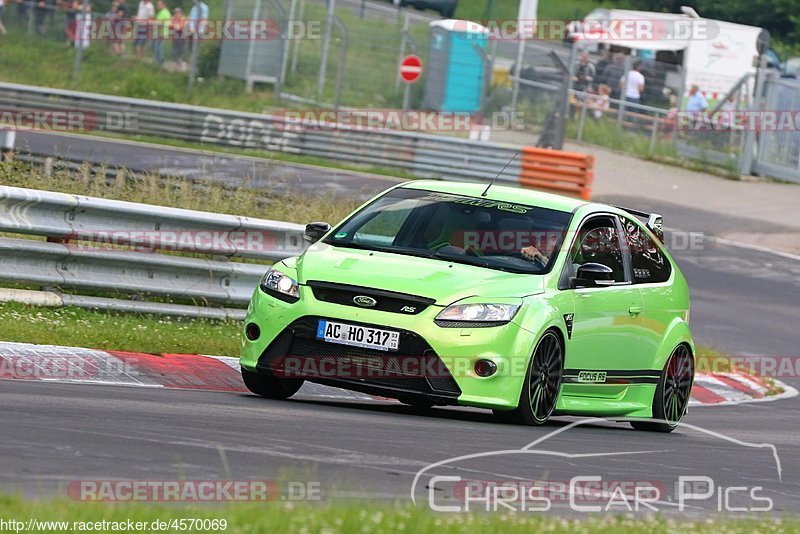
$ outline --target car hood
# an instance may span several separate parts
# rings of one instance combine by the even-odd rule
[[[496,298],[521,297],[543,292],[543,277],[539,275],[513,273],[440,260],[383,252],[335,247],[322,243],[315,243],[304,255],[297,259],[296,264],[299,283],[305,284],[309,281],[323,281],[393,291],[435,299],[436,304],[445,306],[467,297]]]

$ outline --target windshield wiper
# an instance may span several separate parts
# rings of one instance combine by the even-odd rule
[[[517,268],[504,266],[485,258],[477,256],[459,255],[445,255],[437,252],[435,257],[451,262],[483,267],[495,270],[499,270],[505,272],[509,272],[519,274],[529,274],[535,272]]]
[[[448,255],[436,252],[433,257],[447,261],[465,264],[492,268],[492,264],[486,260],[476,256],[458,255]]]
[[[348,242],[343,242],[327,241],[326,239],[325,243],[336,247],[349,248],[362,250],[379,251],[382,249],[372,246],[358,243]]]
[[[397,247],[385,247],[349,242],[325,242],[328,244],[339,247],[382,252],[391,253],[421,257],[425,258],[436,259],[434,253],[424,250],[411,248]]]

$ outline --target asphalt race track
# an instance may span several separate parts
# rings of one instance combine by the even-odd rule
[[[306,400],[270,401],[248,395],[104,386],[3,381],[0,385],[0,403],[6,407],[0,449],[1,487],[34,495],[57,492],[73,480],[128,478],[136,480],[163,480],[183,474],[189,479],[246,478],[319,481],[325,498],[407,499],[416,473],[426,465],[461,455],[505,449],[518,449],[567,423],[566,418],[535,429],[493,423],[490,413],[463,409],[435,409],[423,415],[403,405]],[[553,449],[580,454],[600,451],[654,451],[650,453],[588,460],[508,455],[436,470],[438,474],[459,475],[471,479],[502,480],[518,477],[564,479],[576,470],[581,475],[599,475],[608,480],[663,481],[665,485],[681,474],[711,476],[718,487],[764,486],[763,495],[773,499],[776,511],[796,510],[800,497],[800,455],[796,427],[786,423],[796,418],[794,401],[780,401],[713,408],[695,408],[684,421],[743,441],[761,443],[767,440],[777,448],[783,470],[780,482],[771,452],[724,441],[718,437],[683,428],[668,436],[633,431],[627,424],[603,423],[570,429],[553,440]],[[691,504],[709,512],[718,511],[716,499]],[[226,472],[219,448],[224,450],[231,472]],[[426,500],[426,490],[420,485],[416,494]]]
[[[229,155],[218,152],[205,152],[141,143],[134,144],[88,136],[65,135],[27,131],[18,133],[16,143],[18,152],[49,156],[76,161],[87,161],[106,165],[111,168],[123,167],[133,171],[152,171],[166,175],[220,182],[233,186],[243,186],[275,192],[289,191],[318,195],[322,192],[344,195],[358,195],[366,200],[376,193],[405,180],[400,179],[308,165],[288,164],[259,158]]]
[[[72,480],[121,478],[161,480],[184,474],[188,479],[260,478],[320,481],[323,497],[357,497],[363,499],[408,499],[416,473],[430,464],[463,455],[500,450],[517,450],[577,420],[565,417],[538,429],[495,424],[489,412],[469,409],[444,408],[423,412],[395,403],[339,402],[299,397],[289,401],[270,401],[242,394],[0,380],[0,405],[4,406],[0,444],[0,486],[33,495],[57,493]],[[760,487],[756,494],[772,499],[774,512],[800,512],[800,438],[796,399],[728,406],[693,408],[683,422],[698,428],[684,427],[669,435],[633,431],[626,423],[600,422],[569,428],[539,444],[536,448],[562,452],[562,456],[510,453],[450,463],[427,472],[416,487],[417,502],[423,504],[430,494],[446,503],[446,493],[428,484],[431,474],[486,480],[525,478],[563,480],[575,475],[599,475],[605,480],[651,480],[669,489],[679,476],[709,476],[715,484],[713,497],[689,501],[684,514],[726,512],[720,505],[725,488]],[[790,257],[717,242],[707,236],[702,250],[673,251],[692,289],[692,325],[696,342],[717,347],[735,355],[798,358],[800,262]],[[727,224],[723,218],[656,201],[627,197],[601,200],[660,210],[668,228],[712,234]],[[351,191],[378,190],[393,182],[340,171],[322,174],[301,169],[301,186],[316,189],[324,185]],[[41,149],[56,136],[25,133],[22,138]],[[747,508],[764,504],[741,492],[730,502]],[[117,157],[105,143],[94,141],[95,154]],[[677,509],[678,503],[666,499],[658,508],[667,514]],[[135,145],[127,148],[125,158],[138,158],[139,151],[152,150]],[[186,152],[163,148],[169,158],[190,158]],[[240,168],[221,155],[230,178]],[[782,381],[800,389],[798,376],[781,377]],[[589,453],[626,453],[595,457],[577,456]],[[566,503],[556,499],[553,509],[566,508]],[[751,445],[774,444],[776,455],[771,448]]]

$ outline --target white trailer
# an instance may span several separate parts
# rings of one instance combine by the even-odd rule
[[[613,9],[595,9],[583,21],[573,37],[590,48],[596,48],[599,43],[632,49],[638,56],[663,51],[672,51],[682,54],[682,65],[685,76],[685,92],[694,84],[698,85],[712,105],[718,99],[723,97],[745,74],[754,73],[758,54],[757,44],[763,28],[749,26],[684,14],[675,14]]]

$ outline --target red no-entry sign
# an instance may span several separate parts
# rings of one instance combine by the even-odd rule
[[[420,57],[416,55],[408,55],[402,59],[399,71],[402,80],[407,83],[413,83],[417,81],[421,75],[422,71],[422,62]]]

